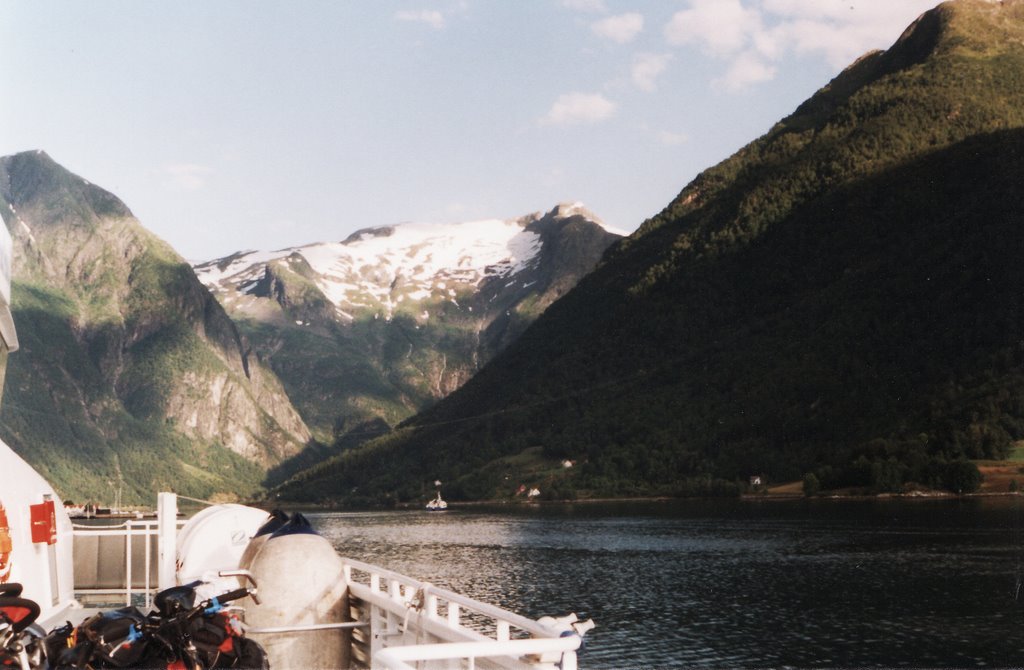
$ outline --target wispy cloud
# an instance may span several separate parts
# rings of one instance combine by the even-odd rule
[[[634,85],[641,90],[651,92],[657,89],[656,80],[664,72],[673,56],[669,54],[640,53],[635,55],[631,68],[631,77]]]
[[[738,91],[760,82],[773,79],[777,71],[776,64],[790,53],[822,58],[834,67],[844,67],[871,48],[886,48],[915,17],[935,5],[936,0],[901,0],[897,2],[877,2],[866,0],[850,0],[827,2],[820,0],[762,0],[757,3],[746,0],[689,0],[689,7],[675,13],[663,30],[666,40],[673,46],[694,46],[729,63],[725,75],[714,81],[716,85],[729,91]],[[879,35],[889,35],[888,42],[879,43]]]
[[[739,91],[755,84],[773,79],[776,73],[776,67],[767,62],[758,54],[754,52],[744,52],[735,57],[724,76],[711,82],[715,86],[733,92]]]
[[[539,120],[542,125],[570,125],[596,123],[609,119],[615,114],[616,104],[600,94],[591,94],[574,92],[560,95],[556,100],[546,115]]]
[[[729,55],[743,48],[749,41],[751,35],[760,29],[760,15],[758,11],[745,8],[739,0],[691,0],[691,8],[675,13],[665,28],[665,36],[669,43],[678,46],[692,44],[696,44],[717,55]]]
[[[196,191],[202,189],[206,184],[208,176],[213,173],[212,168],[199,164],[185,163],[166,164],[159,169],[162,179],[162,186],[166,189],[174,191]]]
[[[634,12],[611,16],[591,24],[591,30],[597,35],[621,44],[625,44],[631,41],[643,30],[644,20],[642,15]]]
[[[395,13],[395,18],[402,21],[422,23],[439,30],[445,28],[445,19],[443,14],[437,10],[401,10]]]

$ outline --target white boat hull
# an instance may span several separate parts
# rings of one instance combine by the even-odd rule
[[[56,492],[33,468],[4,443],[0,441],[0,470],[3,474],[0,489],[0,508],[3,512],[0,522],[0,583],[18,582],[24,586],[23,596],[37,602],[42,610],[38,621],[44,625],[51,621],[59,621],[64,612],[75,606],[73,563],[73,532],[72,525]]]

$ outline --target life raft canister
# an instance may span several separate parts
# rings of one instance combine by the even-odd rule
[[[258,551],[269,538],[274,533],[289,521],[289,517],[286,513],[279,509],[275,509],[270,512],[269,518],[259,527],[254,536],[250,539],[243,552],[238,562],[240,568],[247,569]],[[248,585],[243,579],[239,579],[240,586],[244,587]]]
[[[240,567],[250,571],[258,583],[259,606],[248,598],[240,601],[245,608],[245,621],[252,628],[275,628],[349,621],[349,603],[342,559],[328,541],[317,533],[302,514],[296,514],[273,532],[253,540],[262,540],[248,563],[241,563]],[[276,670],[291,668],[301,670],[347,668],[351,663],[351,631],[328,629],[324,630],[280,633],[249,633],[266,651],[270,666]]]

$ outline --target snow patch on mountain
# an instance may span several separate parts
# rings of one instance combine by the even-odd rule
[[[561,203],[554,209],[554,215],[560,218],[567,218],[573,216],[581,216],[591,221],[610,233],[624,237],[630,235],[629,231],[612,226],[607,224],[598,217],[581,202],[577,201],[572,203]]]
[[[434,296],[451,299],[462,290],[475,290],[486,278],[509,277],[529,267],[537,257],[542,247],[541,236],[524,228],[533,218],[509,220],[494,219],[460,223],[409,223],[358,231],[342,242],[321,243],[269,252],[247,251],[196,266],[195,271],[202,282],[218,293],[253,293],[264,276],[267,264],[283,260],[294,270],[305,262],[313,272],[312,281],[336,308],[349,317],[354,309],[381,310],[388,319],[404,301],[420,303]]]

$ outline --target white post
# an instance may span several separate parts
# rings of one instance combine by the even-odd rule
[[[174,586],[176,581],[176,541],[177,519],[177,497],[175,493],[159,492],[158,497],[157,513],[158,519],[158,590],[163,590]]]
[[[125,555],[126,553],[126,606],[131,605],[132,587],[132,541],[133,527],[130,519],[126,524]]]
[[[447,613],[449,627],[455,628],[461,626],[460,615],[460,608],[458,604],[449,601],[448,608],[448,615]]]
[[[153,526],[147,522],[144,527],[145,531],[144,537],[145,543],[144,578],[144,586],[146,597],[146,609],[152,608],[153,594],[151,590],[152,582],[151,578],[152,564],[151,538],[153,534]]]

